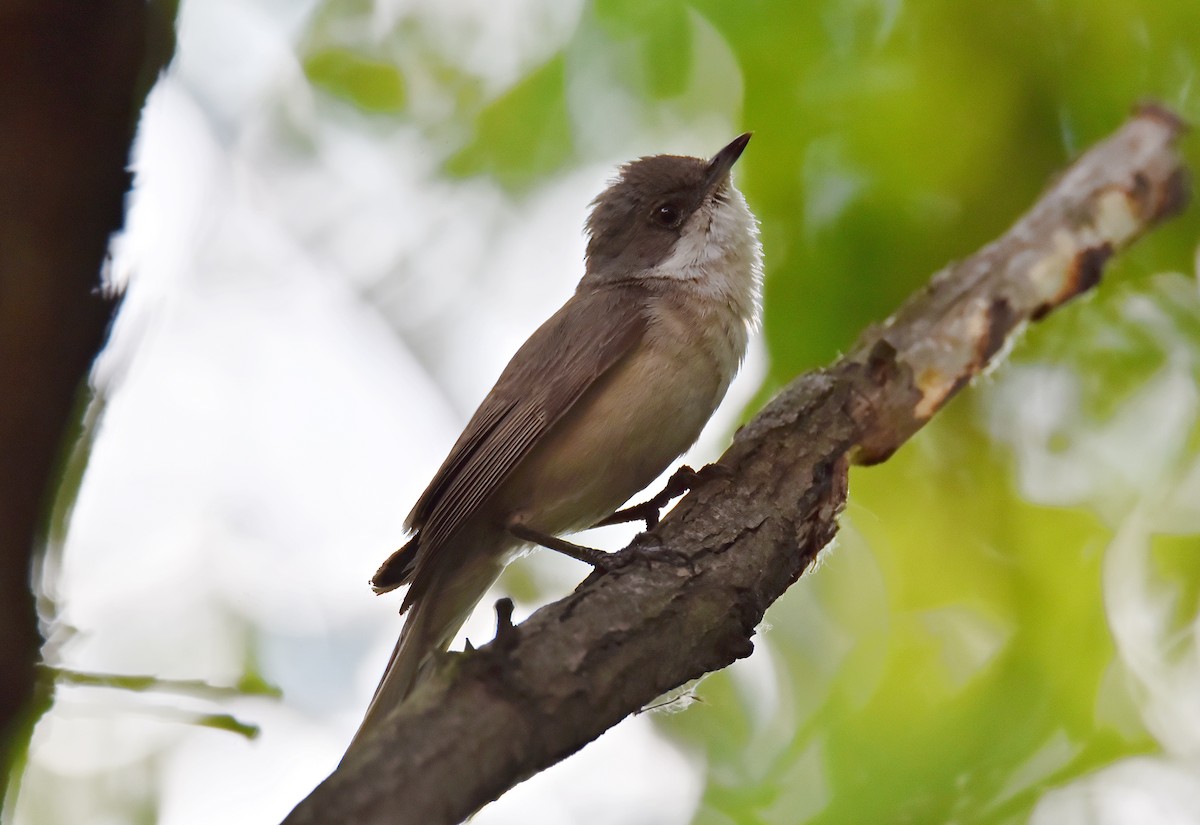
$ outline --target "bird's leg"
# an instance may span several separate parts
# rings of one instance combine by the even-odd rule
[[[661,510],[672,500],[691,490],[701,482],[714,478],[729,478],[730,470],[722,465],[714,463],[705,466],[697,471],[686,465],[682,466],[671,476],[663,490],[649,500],[616,512],[592,526],[600,527],[641,520],[645,521],[647,530],[653,530],[659,522]]]
[[[695,488],[701,483],[714,479],[728,479],[732,470],[722,465],[714,463],[706,465],[697,471],[686,465],[680,467],[671,477],[663,490],[647,501],[619,511],[596,523],[593,527],[600,527],[640,520],[644,520],[649,531],[657,526],[661,509],[672,500]],[[628,563],[629,559],[621,554],[609,553],[574,543],[537,530],[517,521],[507,524],[508,531],[516,538],[558,552],[592,567],[597,571],[607,573]],[[634,547],[634,555],[643,556],[646,548]]]
[[[508,525],[508,531],[516,538],[556,551],[606,573],[618,566],[614,562],[611,554],[592,548],[576,544],[536,530],[522,523],[514,522]]]

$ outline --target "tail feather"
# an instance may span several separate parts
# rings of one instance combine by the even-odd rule
[[[346,752],[352,751],[375,730],[386,715],[403,701],[416,685],[420,668],[428,659],[448,646],[449,638],[439,644],[432,636],[424,618],[430,612],[421,609],[423,605],[417,605],[410,613],[405,623],[385,669],[383,678],[377,687],[363,719]]]
[[[388,592],[409,583],[415,571],[419,545],[420,536],[419,533],[382,563],[371,580],[371,587],[377,595]]]
[[[381,721],[405,699],[419,683],[429,660],[446,649],[475,606],[498,576],[503,566],[503,546],[491,547],[496,541],[468,543],[468,553],[455,553],[451,547],[440,548],[436,564],[428,564],[417,570],[405,602],[412,604],[397,642],[363,720],[348,748],[348,754],[370,737]]]

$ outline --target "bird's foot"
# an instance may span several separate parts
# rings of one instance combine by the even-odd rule
[[[686,465],[680,467],[670,478],[662,491],[648,500],[616,512],[597,523],[594,527],[600,527],[640,520],[646,522],[646,530],[653,530],[659,522],[662,509],[671,501],[695,488],[704,482],[715,479],[728,479],[732,473],[726,466],[716,463],[706,465],[697,471]]]

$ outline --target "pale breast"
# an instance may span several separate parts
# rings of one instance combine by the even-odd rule
[[[657,300],[648,309],[652,318],[643,343],[587,392],[566,416],[558,422],[515,472],[496,501],[500,518],[515,518],[540,531],[556,533],[585,528],[610,513],[656,478],[674,459],[692,445],[724,395],[738,367],[746,346],[746,322],[725,302],[682,301],[677,296]]]

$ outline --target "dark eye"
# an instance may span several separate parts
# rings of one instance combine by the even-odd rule
[[[681,209],[673,203],[664,203],[655,207],[651,214],[651,219],[653,223],[666,228],[674,228],[678,227],[682,220],[683,214]]]

